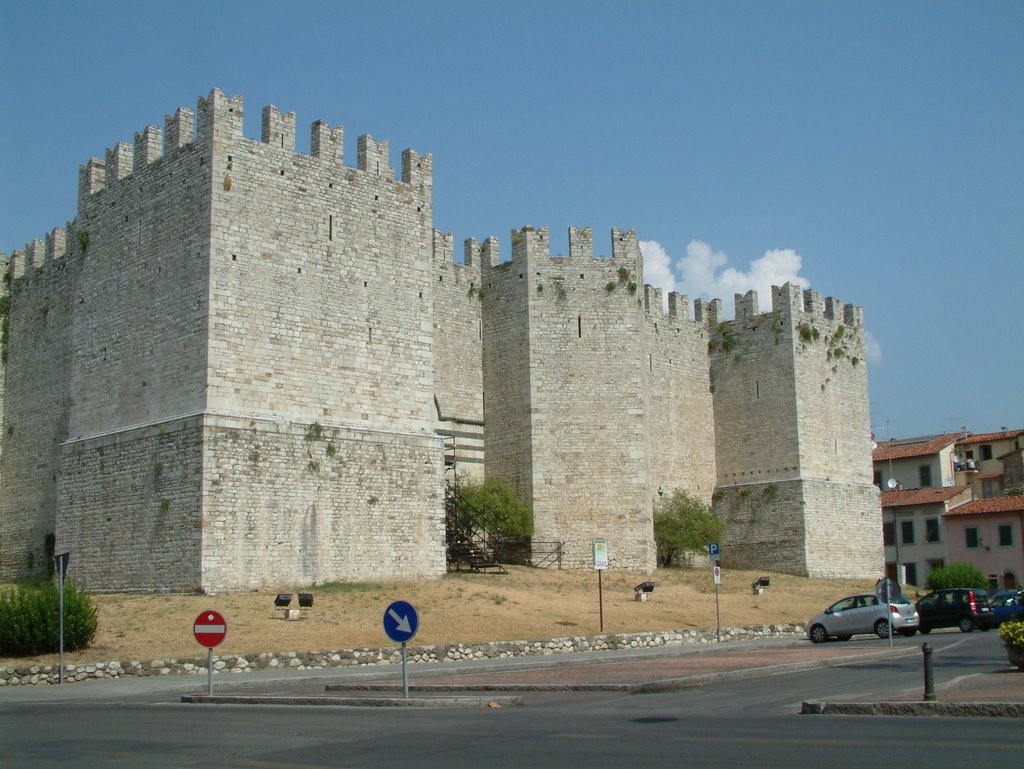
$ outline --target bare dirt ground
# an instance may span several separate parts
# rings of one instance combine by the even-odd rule
[[[598,634],[602,610],[605,633],[716,627],[716,595],[711,569],[660,569],[651,577],[615,572],[601,572],[601,602],[598,595],[598,574],[594,571],[562,571],[508,566],[508,575],[452,573],[441,579],[406,582],[298,587],[283,584],[279,591],[202,595],[97,594],[92,596],[100,615],[95,641],[89,649],[65,653],[65,664],[198,657],[207,651],[194,640],[192,626],[201,611],[214,608],[227,619],[227,639],[214,650],[220,656],[394,646],[383,631],[383,613],[391,602],[401,599],[414,605],[421,621],[411,645],[541,639]],[[838,598],[873,587],[874,581],[819,580],[762,572],[723,570],[717,603],[721,627],[804,622]],[[273,604],[277,592],[297,593],[300,589],[314,594],[314,607],[302,610],[300,620],[287,620]],[[0,658],[0,667],[57,663],[56,654],[30,658]],[[655,590],[644,603],[634,600],[634,585],[647,580],[656,582]],[[771,577],[771,586],[761,595],[752,594],[751,581],[764,574]]]

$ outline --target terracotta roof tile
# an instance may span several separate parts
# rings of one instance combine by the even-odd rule
[[[978,444],[1010,439],[1024,435],[1024,429],[1017,429],[973,435],[961,436],[956,442],[958,446]]]
[[[957,433],[947,434],[908,439],[893,439],[878,444],[872,453],[873,462],[931,455],[936,454],[944,448],[955,443],[961,434]]]
[[[881,497],[881,507],[886,508],[915,505],[933,504],[947,501],[970,490],[970,485],[957,485],[941,487],[910,489],[882,492]]]
[[[1024,495],[1013,495],[977,500],[959,506],[945,513],[944,516],[976,515],[999,513],[1024,513]]]

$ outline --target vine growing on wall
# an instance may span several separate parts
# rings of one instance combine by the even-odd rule
[[[10,306],[10,296],[5,294],[0,297],[0,363],[6,364],[8,357],[9,314]]]
[[[852,366],[856,367],[861,361],[860,357],[850,353],[851,346],[856,349],[860,345],[859,332],[859,326],[849,327],[840,324],[832,334],[825,336],[825,355],[827,361],[833,361],[848,360]],[[821,339],[821,332],[810,323],[804,322],[797,327],[798,336],[801,342],[801,351],[806,350],[808,345]],[[832,369],[833,373],[838,373],[838,366],[833,365]]]

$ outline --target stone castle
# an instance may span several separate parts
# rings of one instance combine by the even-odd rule
[[[50,550],[71,552],[71,576],[91,591],[233,591],[333,581],[429,578],[444,575],[446,452],[455,454],[459,472],[505,478],[534,506],[535,542],[563,542],[563,566],[590,568],[593,539],[606,539],[612,568],[649,573],[656,565],[651,512],[661,495],[681,487],[710,502],[729,527],[722,564],[827,577],[874,577],[883,571],[879,499],[872,472],[862,309],[789,284],[772,290],[771,312],[759,313],[756,293],[735,296],[735,320],[725,321],[721,300],[690,302],[646,285],[636,232],[612,230],[610,257],[594,257],[591,229],[569,229],[569,254],[552,256],[547,227],[515,230],[506,261],[497,239],[467,240],[457,261],[453,236],[433,228],[431,156],[405,150],[397,176],[385,142],[361,135],[355,167],[344,165],[342,128],[314,122],[309,155],[295,152],[295,114],[263,109],[261,142],[243,136],[243,99],[214,90],[192,110],[184,108],[81,166],[77,217],[11,255],[5,279],[0,480],[0,581],[45,573]]]

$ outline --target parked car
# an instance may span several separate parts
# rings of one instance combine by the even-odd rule
[[[821,643],[829,639],[848,640],[855,634],[874,633],[881,638],[887,638],[890,633],[890,622],[894,633],[911,636],[916,632],[919,624],[918,614],[913,603],[901,596],[887,603],[873,593],[863,593],[841,599],[807,622],[807,636],[813,643]]]
[[[995,621],[988,596],[984,590],[972,588],[953,588],[933,591],[918,600],[916,605],[919,617],[919,628],[922,633],[927,633],[936,628],[957,627],[963,632],[970,632],[975,629],[989,630],[995,626]]]
[[[994,619],[994,625],[998,626],[1009,620],[1024,620],[1024,590],[1000,590],[991,597],[990,602]]]

